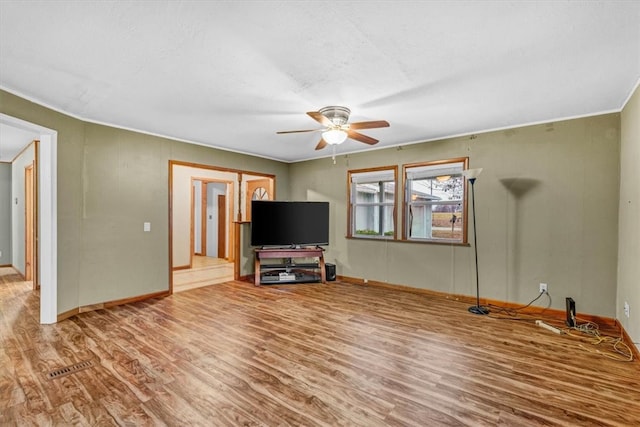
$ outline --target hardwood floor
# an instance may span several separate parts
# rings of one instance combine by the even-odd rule
[[[24,277],[20,274],[12,267],[0,267],[0,284],[12,283],[22,281],[24,280]]]
[[[340,283],[256,287],[246,282],[230,282],[175,294],[169,297],[80,314],[55,325],[38,325],[38,294],[22,282],[0,285],[0,425],[128,425],[383,426],[494,425],[521,426],[635,426],[640,425],[640,363],[615,361],[601,355],[588,339],[555,334],[534,325],[532,320],[505,320],[468,314],[466,303],[401,291]],[[91,360],[93,366],[50,380],[46,377],[50,371]]]

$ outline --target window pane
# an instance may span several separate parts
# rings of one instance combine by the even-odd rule
[[[437,177],[408,181],[411,183],[411,202],[421,201],[425,202],[434,201],[461,201],[463,197],[464,187],[464,180],[460,174],[455,176]]]
[[[349,171],[350,207],[349,237],[395,238],[395,219],[394,214],[396,210],[396,185],[397,167],[385,167],[358,171]]]
[[[354,236],[360,237],[371,236],[393,236],[393,206],[383,205],[369,205],[365,206],[357,205],[354,208]]]
[[[375,203],[380,201],[380,185],[376,183],[366,183],[364,184],[356,184],[355,187],[356,194],[355,203]]]
[[[454,240],[462,241],[463,235],[463,227],[464,221],[461,203],[451,203],[447,204],[414,204],[410,205],[410,215],[411,221],[409,233],[409,238],[439,239]]]
[[[404,173],[406,185],[404,190],[405,198],[405,234],[408,239],[436,241],[466,242],[465,220],[464,216],[465,200],[465,178],[461,175],[467,165],[467,158],[459,158],[450,160],[429,162],[404,166]]]

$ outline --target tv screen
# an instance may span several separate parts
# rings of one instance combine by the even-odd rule
[[[329,202],[293,201],[275,201],[253,200],[251,210],[251,246],[298,247],[296,246],[329,245]]]

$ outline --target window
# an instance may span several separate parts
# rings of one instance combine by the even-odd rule
[[[467,243],[466,228],[467,221],[466,214],[466,191],[465,180],[461,173],[468,167],[468,158],[446,160],[417,164],[403,165],[405,181],[404,218],[404,235],[407,240],[418,241]]]
[[[348,171],[349,193],[349,219],[348,236],[362,238],[378,238],[395,239],[396,186],[397,166]]]

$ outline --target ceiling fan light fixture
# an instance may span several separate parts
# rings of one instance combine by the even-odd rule
[[[323,139],[330,145],[337,145],[343,143],[347,138],[347,134],[344,130],[338,129],[331,129],[322,133]]]
[[[328,106],[330,107],[325,107],[319,110],[320,115],[321,114],[331,121],[335,126],[339,126],[343,125],[347,123],[350,115],[350,111],[347,107],[337,106]]]

